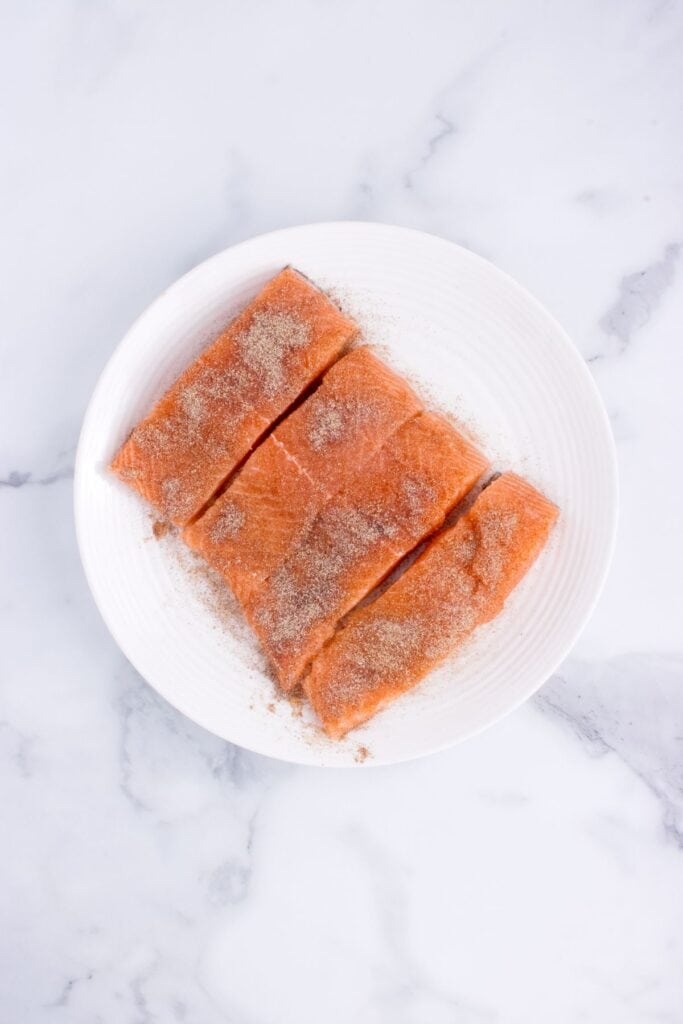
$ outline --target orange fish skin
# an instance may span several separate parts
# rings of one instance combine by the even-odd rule
[[[373,603],[349,615],[344,627],[315,660],[303,687],[328,736],[341,738],[414,685],[466,641],[478,626],[498,616],[507,598],[542,551],[560,510],[520,477],[507,472],[485,488],[468,512],[453,526],[434,539],[411,567]]]
[[[180,376],[133,431],[112,461],[111,470],[156,508],[161,517],[182,527],[195,518],[270,426],[320,374],[325,371],[357,334],[357,326],[339,311],[323,293],[292,268],[286,268],[274,277],[232,323]]]

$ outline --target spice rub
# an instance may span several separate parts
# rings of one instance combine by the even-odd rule
[[[356,476],[384,443],[404,423],[420,411],[420,402],[408,384],[364,346],[343,357],[327,372],[320,387],[276,428],[250,457],[230,485],[203,516],[184,530],[184,540],[226,578],[238,598],[243,601],[278,568],[299,538],[305,533],[325,503]]]
[[[499,615],[505,601],[540,553],[558,515],[558,508],[517,475],[507,472],[482,491],[470,510],[452,527],[433,540],[418,560],[375,602],[351,614],[346,625],[314,662],[303,687],[327,734],[339,738],[414,685],[453,651],[458,649],[477,627]]]
[[[472,487],[488,465],[486,459],[441,416],[423,412],[401,427],[342,491],[325,505],[306,534],[295,544],[289,556],[245,605],[247,617],[274,665],[279,682],[286,691],[294,687],[309,663],[333,634],[337,622],[378,584],[407,552],[439,526],[446,515]]]
[[[181,526],[194,519],[273,422],[333,362],[358,331],[354,323],[342,314],[319,289],[289,267],[270,280],[254,300],[178,379],[131,434],[114,459],[111,469],[155,507],[162,517]]]

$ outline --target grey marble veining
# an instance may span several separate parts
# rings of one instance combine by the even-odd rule
[[[558,675],[547,683],[533,701],[537,707],[569,728],[586,747],[588,752],[599,756],[612,754],[621,759],[661,802],[664,829],[668,837],[683,850],[683,655],[633,654],[591,664],[569,660]]]
[[[624,276],[619,285],[619,297],[601,319],[600,326],[607,337],[617,339],[617,354],[626,350],[634,333],[647,324],[656,311],[659,303],[674,281],[681,248],[680,243],[670,243],[665,249],[661,259],[635,272]]]
[[[3,234],[0,321],[0,800],[3,811],[0,899],[0,1021],[139,1024],[175,1021],[208,1024],[482,1024],[644,1024],[680,1021],[683,1004],[683,725],[681,403],[683,276],[682,6],[650,0],[492,3],[426,1],[146,4],[117,0],[94,6],[61,0],[43,5],[5,5],[0,17],[3,158],[0,169]],[[244,752],[203,732],[159,699],[123,660],[94,608],[79,566],[73,528],[70,482],[80,422],[99,373],[123,332],[153,298],[182,273],[223,246],[286,224],[351,217],[384,220],[440,233],[493,260],[534,292],[567,328],[596,376],[617,438],[622,490],[620,539],[606,591],[574,653],[532,702],[473,741],[418,763],[353,773],[295,768]]]

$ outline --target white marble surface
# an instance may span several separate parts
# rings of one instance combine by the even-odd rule
[[[0,376],[0,797],[0,1022],[245,1024],[489,1024],[639,1024],[683,1021],[683,723],[681,401],[683,294],[683,6],[670,0],[475,0],[144,3],[47,2],[2,5],[0,38],[2,90]],[[605,397],[618,442],[624,507],[614,569],[599,607],[570,660],[532,702],[475,741],[418,763],[359,773],[299,769],[243,753],[194,727],[162,702],[131,670],[106,632],[82,579],[73,533],[70,477],[81,416],[97,375],[126,327],[159,291],[199,260],[234,241],[288,223],[341,218],[378,219],[424,228],[461,242],[497,263],[536,293],[574,336]]]

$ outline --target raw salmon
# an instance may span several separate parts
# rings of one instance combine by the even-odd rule
[[[332,363],[357,332],[355,324],[345,316],[322,293],[292,268],[286,268],[268,283],[254,300],[178,379],[132,433],[112,462],[112,469],[170,521],[183,526],[196,516],[278,416]]]
[[[427,412],[414,417],[392,435],[347,487],[325,505],[308,531],[296,544],[286,560],[246,603],[245,612],[275,667],[282,688],[292,690],[314,655],[332,635],[337,622],[392,570],[393,566],[424,537],[439,526],[447,513],[470,489],[487,466],[486,459],[442,417]]]
[[[183,539],[227,579],[237,597],[242,601],[280,565],[297,540],[305,533],[326,501],[350,482],[392,433],[421,410],[420,401],[405,381],[383,363],[365,346],[345,355],[326,374],[320,387],[301,405],[285,419],[248,460],[227,489],[201,517],[185,529]]]
[[[558,508],[515,474],[504,474],[483,491],[467,514],[433,541],[413,565],[373,603],[352,613],[344,627],[315,661],[303,686],[328,735],[337,738],[369,718],[378,710],[410,688],[466,640],[478,626],[497,616],[505,601],[539,554],[558,515]]]

